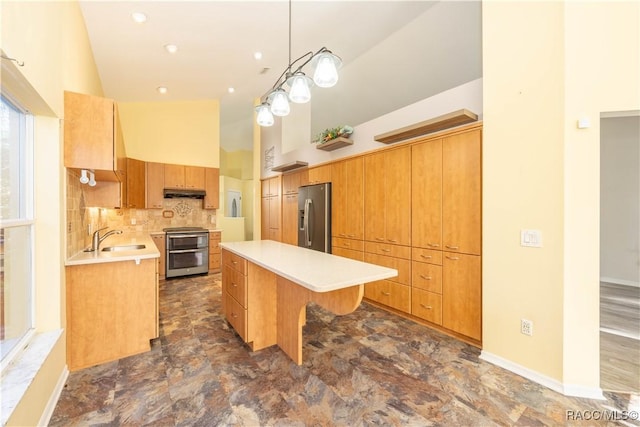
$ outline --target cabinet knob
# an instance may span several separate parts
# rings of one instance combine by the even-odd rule
[[[237,287],[237,284],[236,283],[232,283],[230,284],[234,287]]]
[[[432,308],[432,306],[428,305],[428,306],[421,303],[420,306],[424,308],[424,309],[431,310]]]

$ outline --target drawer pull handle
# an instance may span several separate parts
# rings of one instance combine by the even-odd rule
[[[339,236],[343,237],[347,236],[343,233],[340,233]]]
[[[429,255],[425,255],[421,254],[420,256],[425,259],[430,259],[433,257]]]
[[[446,256],[447,259],[452,260],[459,260],[459,257],[454,257]]]
[[[420,277],[426,280],[430,280],[433,278],[430,276],[425,276],[421,274],[420,273]]]
[[[381,248],[381,251],[384,252],[391,252],[391,250],[389,249]]]
[[[346,242],[344,242],[343,245],[347,247],[351,246],[350,245],[350,243]]]
[[[238,262],[234,260],[233,259],[232,264],[236,265]]]
[[[424,309],[431,310],[432,308],[432,306],[428,305],[430,306],[425,305],[421,303],[420,306],[424,308]]]
[[[449,249],[456,250],[460,248],[456,246],[452,246],[446,245],[444,246]]]
[[[237,287],[237,284],[235,283],[230,284],[234,287]]]
[[[386,240],[385,239],[380,237],[376,237],[375,240],[382,241]]]
[[[382,294],[386,296],[390,296],[390,293],[389,292],[381,291]]]
[[[441,246],[438,244],[430,243],[426,244],[430,247],[437,247]]]
[[[353,234],[349,234],[346,236],[351,237],[352,237],[352,238],[356,236]]]
[[[393,242],[394,243],[398,241],[395,239],[388,239],[389,242]]]
[[[237,314],[233,313],[231,313],[231,315],[233,318],[237,318],[239,316]]]

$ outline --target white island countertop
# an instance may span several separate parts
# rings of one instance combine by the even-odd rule
[[[397,270],[304,248],[269,240],[261,240],[259,241],[224,242],[220,246],[276,274],[315,292],[327,292],[365,283],[397,276]]]

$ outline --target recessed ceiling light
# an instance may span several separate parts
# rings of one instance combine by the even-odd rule
[[[133,12],[131,15],[132,18],[134,22],[139,23],[143,23],[147,21],[147,15],[141,12]]]
[[[229,87],[228,89],[228,93],[234,93],[235,91],[236,90],[232,87]]]
[[[172,54],[176,53],[178,49],[178,46],[174,44],[165,44],[164,47],[166,51]]]
[[[254,57],[256,60],[260,60],[262,57],[262,53],[260,52],[256,52],[254,53]]]
[[[158,88],[157,86],[157,91],[161,94],[166,94],[168,90],[167,88],[163,86],[159,86]]]

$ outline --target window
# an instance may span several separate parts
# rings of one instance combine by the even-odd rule
[[[3,367],[33,331],[34,321],[33,317],[34,261],[33,257],[34,237],[33,196],[33,117],[3,95],[1,99],[0,112],[0,197],[1,201],[0,214],[0,359]]]

